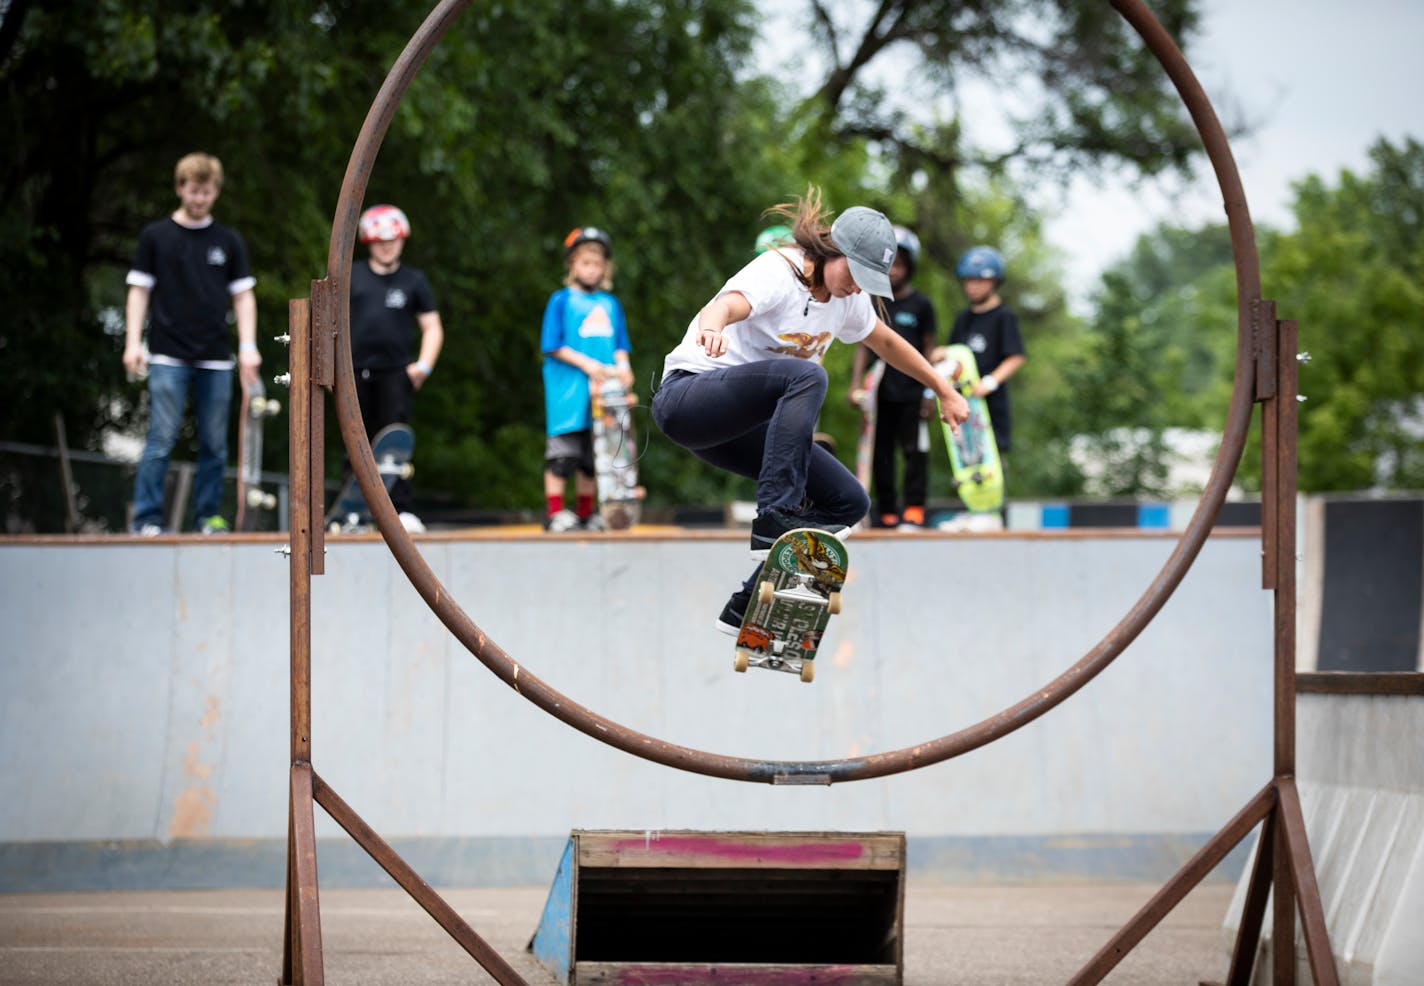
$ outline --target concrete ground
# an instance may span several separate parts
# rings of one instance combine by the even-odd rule
[[[0,895],[0,986],[40,984],[194,984],[273,984],[280,979],[284,912],[281,890],[220,890]],[[967,887],[909,883],[905,903],[905,986],[928,986],[1062,983],[1086,963],[1158,888],[1144,885],[1041,885],[1002,887]],[[335,984],[463,984],[495,982],[399,889],[334,889],[320,893],[326,981]],[[1221,980],[1226,969],[1221,926],[1233,889],[1230,883],[1207,883],[1196,888],[1104,981],[1117,984],[1193,986],[1203,980]],[[550,986],[556,981],[524,951],[542,913],[547,887],[444,890],[441,895],[534,986]]]

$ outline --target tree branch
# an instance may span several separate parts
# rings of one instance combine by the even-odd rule
[[[10,0],[3,19],[0,23],[0,74],[3,74],[3,68],[9,60],[10,53],[18,38],[29,8],[30,0]]]

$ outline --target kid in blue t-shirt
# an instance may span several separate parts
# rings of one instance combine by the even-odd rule
[[[545,308],[541,336],[547,436],[544,478],[547,530],[554,532],[599,528],[601,520],[594,510],[595,473],[591,425],[591,386],[599,386],[608,375],[615,374],[625,388],[631,388],[630,347],[623,308],[611,291],[611,242],[607,234],[595,227],[578,227],[565,237],[565,287],[552,294]],[[566,481],[575,475],[576,505],[572,511],[565,507]]]

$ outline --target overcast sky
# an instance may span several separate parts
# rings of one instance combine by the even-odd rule
[[[1407,136],[1424,141],[1424,0],[1205,0],[1202,35],[1189,55],[1194,70],[1222,117],[1234,102],[1256,126],[1250,136],[1231,142],[1253,221],[1280,227],[1291,226],[1292,182],[1315,173],[1334,183],[1340,170],[1367,171],[1367,149],[1382,135],[1397,144]],[[1182,194],[1171,196],[1160,190],[1099,190],[1079,181],[1070,191],[1062,215],[1046,224],[1052,242],[1066,251],[1077,282],[1096,281],[1098,273],[1129,249],[1138,235],[1161,221],[1191,223],[1224,220],[1221,195],[1209,166],[1203,161],[1204,178]]]
[[[1231,142],[1253,221],[1285,228],[1291,224],[1291,182],[1316,173],[1333,183],[1342,167],[1359,172],[1368,168],[1367,150],[1381,135],[1398,144],[1405,136],[1424,139],[1424,0],[1202,0],[1202,33],[1189,48],[1188,59],[1221,118],[1229,125],[1238,111],[1253,127],[1251,135]],[[1070,278],[1070,294],[1080,312],[1101,271],[1128,252],[1138,236],[1164,220],[1186,225],[1224,220],[1220,191],[1203,156],[1200,179],[1182,189],[1180,181],[1130,188],[1109,177],[1101,189],[1079,180],[1063,194],[1055,185],[1033,193],[1044,213],[1047,237],[1063,252]],[[778,0],[762,0],[767,21],[758,58],[769,71],[794,70],[811,59],[799,23],[805,16],[804,4]],[[972,139],[1001,144],[1003,135],[986,132],[995,115],[967,111],[962,117]],[[835,0],[833,6],[844,13],[856,10],[856,0]],[[883,55],[871,76],[880,80],[891,58]],[[974,100],[972,81],[961,92],[961,100]]]

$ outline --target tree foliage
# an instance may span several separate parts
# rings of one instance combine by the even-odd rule
[[[1371,172],[1362,176],[1343,170],[1334,186],[1314,175],[1296,185],[1294,232],[1268,237],[1262,248],[1264,292],[1277,300],[1279,317],[1299,320],[1301,347],[1312,359],[1300,369],[1300,389],[1309,399],[1299,407],[1300,488],[1311,491],[1424,489],[1424,145],[1411,138],[1396,146],[1381,138],[1370,151]]]
[[[405,259],[429,274],[448,333],[438,372],[416,400],[421,492],[495,510],[537,504],[543,443],[537,329],[545,299],[561,282],[561,235],[577,223],[609,228],[643,391],[699,306],[748,257],[763,209],[818,183],[832,206],[875,205],[920,232],[926,254],[920,279],[947,323],[963,302],[949,272],[969,244],[992,241],[1010,257],[1008,297],[1022,315],[1034,359],[1015,383],[1020,425],[1014,463],[1016,492],[1072,492],[1078,482],[1063,450],[1061,413],[1078,384],[1064,369],[1083,329],[1067,314],[1057,265],[1021,182],[1121,162],[1145,174],[1184,165],[1196,143],[1159,69],[1113,11],[1063,0],[895,2],[837,7],[807,0],[808,31],[828,55],[822,74],[768,77],[750,60],[759,23],[751,0],[527,0],[519,5],[476,0],[436,50],[397,113],[372,175],[368,200],[399,203],[415,225]],[[64,411],[77,448],[142,419],[142,388],[123,380],[119,361],[124,274],[141,225],[173,210],[172,165],[183,153],[202,148],[222,157],[228,177],[216,215],[245,234],[258,280],[259,340],[268,374],[284,370],[286,302],[323,274],[331,218],[349,151],[375,91],[426,11],[367,0],[57,0],[0,2],[0,113],[9,138],[0,157],[0,292],[8,307],[0,344],[20,390],[5,406],[0,436],[48,443],[53,411]],[[711,503],[748,489],[660,439],[644,417],[645,473],[654,500]],[[963,140],[962,109],[944,100],[971,77],[1027,91],[1011,148],[986,153]],[[1186,42],[1194,29],[1196,0],[1173,0],[1157,7],[1166,26]],[[844,401],[828,401],[825,423],[849,446],[858,424]],[[849,351],[836,346],[829,364],[836,391],[848,384]],[[269,446],[269,464],[283,462],[285,435]],[[329,476],[341,452],[331,440]]]
[[[1409,138],[1399,147],[1381,139],[1371,150],[1372,171],[1362,176],[1344,170],[1335,185],[1311,175],[1296,185],[1293,231],[1258,230],[1264,296],[1276,300],[1278,317],[1299,321],[1301,347],[1312,359],[1300,369],[1300,390],[1309,398],[1299,406],[1299,485],[1304,491],[1419,489],[1424,481],[1424,146]],[[1129,256],[1106,272],[1094,301],[1096,313],[1079,350],[1067,362],[1077,387],[1060,439],[1077,434],[1105,469],[1104,490],[1120,494],[1162,494],[1171,452],[1163,438],[1169,428],[1222,429],[1235,370],[1237,295],[1228,234],[1222,225],[1192,229],[1162,227],[1141,238]],[[1259,489],[1260,446],[1254,441],[1248,445],[1237,478],[1246,489]]]
[[[1235,356],[1235,289],[1229,233],[1223,224],[1191,230],[1162,226],[1140,237],[1129,255],[1106,272],[1093,299],[1095,314],[1079,348],[1067,358],[1075,390],[1061,422],[1067,436],[1074,436],[1099,471],[1093,491],[1110,495],[1174,495],[1169,480],[1172,451],[1167,438],[1169,429],[1205,429],[1219,423],[1217,414],[1226,403]]]

